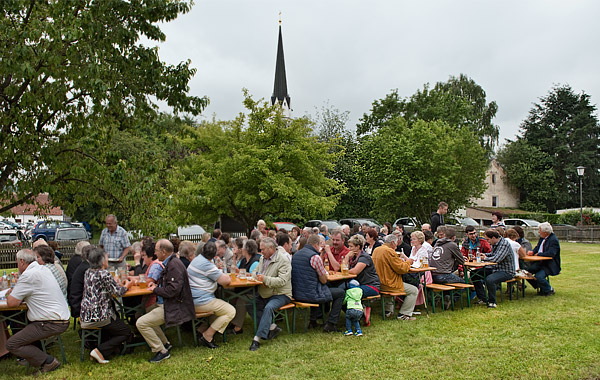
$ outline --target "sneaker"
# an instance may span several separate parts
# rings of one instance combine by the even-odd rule
[[[273,339],[277,337],[282,331],[282,330],[280,327],[276,326],[275,329],[271,330],[269,330],[267,339]]]
[[[354,335],[358,337],[364,336],[363,335],[363,334],[361,330],[362,329],[358,329],[355,333]]]
[[[336,326],[329,322],[327,322],[323,328],[323,331],[328,333],[331,332],[339,332],[339,331]]]
[[[414,317],[402,314],[398,314],[397,319],[400,320],[416,320],[416,318]]]
[[[253,340],[249,349],[251,351],[257,351],[260,347],[260,342]]]
[[[386,318],[391,318],[392,316],[392,312],[386,312],[385,315]]]
[[[343,336],[352,336],[353,334],[354,333],[350,330],[346,330],[343,334],[345,335]]]
[[[170,358],[170,354],[168,351],[165,353],[163,353],[159,351],[159,352],[156,353],[154,357],[148,360],[148,362],[153,363],[157,363],[169,358]]]
[[[61,364],[55,357],[52,362],[48,364],[49,363],[45,363],[41,366],[40,371],[40,372],[44,373],[53,371],[57,369],[61,366]]]
[[[164,344],[164,348],[168,351],[170,352],[172,350],[173,346],[171,343],[167,342],[168,343]]]
[[[370,326],[370,325],[371,307],[365,307],[364,311],[365,319],[365,324],[366,326]]]
[[[413,311],[413,313],[411,314],[415,315],[419,315],[423,314],[419,311]]]
[[[477,305],[487,305],[487,302],[482,300],[478,300],[476,304]]]
[[[497,304],[495,303],[488,303],[487,307],[490,308],[496,308],[497,306]]]

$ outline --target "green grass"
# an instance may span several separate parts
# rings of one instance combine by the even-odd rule
[[[242,336],[228,336],[228,342],[216,350],[192,347],[191,334],[184,334],[185,348],[174,348],[170,360],[153,365],[146,362],[152,355],[147,348],[137,348],[134,354],[115,358],[103,366],[89,361],[87,352],[83,363],[79,362],[78,338],[71,328],[64,336],[69,364],[44,377],[50,379],[176,379],[433,379],[600,379],[600,307],[596,296],[600,287],[600,245],[562,243],[563,274],[550,279],[557,292],[554,297],[537,297],[529,286],[524,299],[501,302],[496,310],[478,307],[423,316],[414,322],[390,320],[382,321],[379,306],[375,307],[372,327],[363,328],[364,338],[347,337],[312,331],[290,335],[284,333],[274,341],[265,342],[257,353],[248,351],[252,337],[249,318]],[[16,379],[25,376],[25,370],[12,359],[0,360],[1,378]],[[176,345],[175,330],[169,330],[168,334]]]

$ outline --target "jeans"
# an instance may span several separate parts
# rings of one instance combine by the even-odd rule
[[[270,326],[273,321],[274,315],[277,309],[291,302],[291,299],[285,295],[275,295],[265,299],[259,296],[256,300],[256,315],[259,322],[256,334],[259,337],[263,339],[267,339]],[[246,306],[250,309],[252,306]]]
[[[353,327],[355,332],[356,331],[361,331],[360,329],[360,325],[359,321],[362,316],[363,316],[363,312],[362,310],[352,309],[348,309],[346,312],[346,330],[349,331],[353,331]]]
[[[432,275],[433,283],[439,284],[452,283],[465,283],[464,279],[452,273],[447,274],[436,274]],[[463,290],[458,291],[454,290],[454,303],[460,302]],[[442,292],[445,294],[448,292]]]
[[[532,272],[536,278],[536,280],[528,280],[535,288],[539,287],[542,294],[550,292],[552,288],[546,278],[547,275],[545,270],[540,263],[533,263],[529,266],[528,270],[531,274]]]
[[[493,272],[492,268],[486,268],[476,269],[477,274],[486,276],[485,284],[487,288],[488,295],[486,297],[482,279],[478,279],[473,281],[478,298],[483,301],[489,303],[496,303],[496,285],[508,280],[512,279],[515,275],[502,271],[497,271]]]

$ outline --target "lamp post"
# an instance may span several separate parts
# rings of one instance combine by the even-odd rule
[[[582,195],[582,179],[584,174],[585,168],[586,167],[580,166],[579,166],[575,169],[577,169],[577,173],[579,177],[580,181],[580,225],[583,226],[583,222]]]

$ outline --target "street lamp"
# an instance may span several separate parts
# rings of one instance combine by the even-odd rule
[[[583,222],[582,195],[582,179],[584,174],[585,168],[586,167],[580,166],[579,166],[575,169],[577,169],[577,173],[579,177],[580,181],[580,225],[583,226]]]

